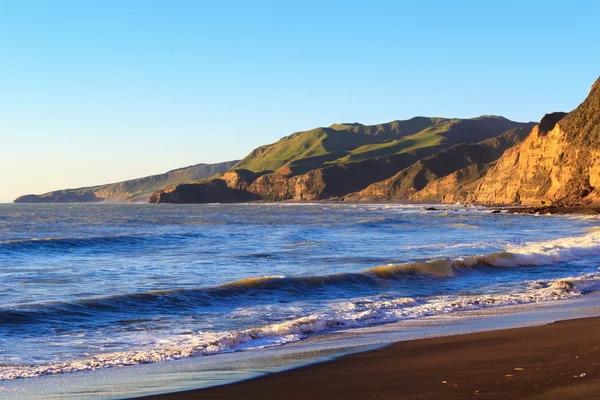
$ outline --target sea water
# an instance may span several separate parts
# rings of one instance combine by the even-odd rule
[[[191,205],[99,204],[0,205],[0,382],[49,375],[67,376],[73,373],[212,356],[223,353],[244,352],[244,359],[250,359],[262,349],[288,346],[310,340],[313,336],[359,328],[380,329],[399,321],[418,321],[437,316],[452,316],[489,309],[509,308],[514,305],[552,302],[581,297],[600,289],[600,221],[594,217],[490,213],[489,209],[456,205],[436,205],[434,211],[423,205],[377,204],[281,204]]]

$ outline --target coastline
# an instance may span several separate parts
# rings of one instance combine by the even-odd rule
[[[334,198],[336,199],[308,200],[302,200],[298,199],[275,201],[258,200],[246,202],[216,203],[163,203],[163,204],[186,205],[202,205],[220,204],[243,205],[257,204],[260,205],[274,205],[278,204],[285,205],[322,204],[377,205],[401,205],[428,206],[441,207],[438,209],[425,209],[425,211],[443,211],[460,207],[477,207],[488,209],[492,214],[503,212],[511,214],[538,214],[561,215],[600,215],[600,207],[592,206],[561,206],[557,205],[537,206],[522,206],[507,204],[499,204],[493,205],[487,204],[467,203],[461,204],[449,203],[445,203],[440,200],[402,200],[380,199],[348,200]],[[152,203],[144,202],[99,201],[101,202],[65,202],[61,203],[53,202],[18,202],[0,203],[1,204],[23,204],[27,205],[48,204],[65,205],[82,204],[137,205],[147,205]]]
[[[400,322],[315,335],[304,340],[283,346],[270,347],[259,350],[225,353],[207,357],[194,357],[162,363],[142,364],[124,368],[111,368],[42,376],[37,378],[0,381],[0,399],[55,400],[88,398],[109,399],[143,398],[160,399],[164,396],[174,396],[166,399],[209,398],[202,389],[211,390],[252,382],[253,378],[276,376],[301,369],[306,366],[315,367],[332,360],[341,360],[347,355],[356,355],[375,349],[384,349],[405,342],[431,338],[458,337],[472,333],[502,331],[518,327],[541,326],[558,321],[600,317],[600,292],[570,299],[530,304],[522,304],[489,309],[462,311],[450,316],[438,315],[416,320],[405,320]],[[362,382],[368,384],[368,372]],[[215,394],[216,398],[229,398],[220,395]]]
[[[600,399],[600,338],[597,334],[600,330],[600,316],[579,319],[565,320],[539,326],[505,329],[400,342],[375,350],[347,355],[336,359],[221,386],[138,398],[148,400],[227,399],[321,399],[376,398],[393,399],[452,399],[475,398],[506,399],[524,398],[544,400],[563,399]]]

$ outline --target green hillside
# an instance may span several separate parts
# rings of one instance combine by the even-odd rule
[[[455,144],[478,142],[519,126],[519,124],[501,117],[493,116],[484,116],[471,119],[453,119],[418,117],[403,121],[393,121],[388,123],[375,125],[349,124],[336,124],[326,128],[319,128],[295,133],[282,139],[275,143],[257,148],[233,168],[244,169],[261,174],[276,172],[286,176],[303,174],[311,170],[331,165],[345,164],[363,161],[367,159],[404,153],[426,147],[447,148]]]
[[[444,138],[442,135],[449,130],[450,126],[458,120],[449,120],[451,121],[439,123],[424,129],[418,133],[395,140],[389,142],[370,144],[362,146],[353,150],[350,154],[335,161],[335,163],[344,163],[360,161],[370,158],[403,153],[425,147],[436,146],[440,144]]]
[[[389,142],[405,136],[412,135],[445,119],[417,117],[406,121],[394,121],[386,124],[370,125],[364,125],[356,123],[348,124],[336,124],[326,128],[319,128],[295,133],[282,139],[275,143],[257,148],[238,164],[234,169],[247,169],[254,172],[261,173],[273,172],[282,169],[285,175],[303,173],[309,170],[317,168],[329,163],[334,163],[350,154],[356,149],[366,145]]]

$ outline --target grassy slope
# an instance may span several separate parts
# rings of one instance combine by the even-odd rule
[[[403,153],[425,147],[434,146],[439,145],[444,138],[442,134],[448,131],[449,127],[456,121],[448,121],[450,122],[441,123],[431,126],[417,133],[400,139],[382,143],[368,144],[355,149],[348,155],[334,161],[335,164],[340,164],[361,161],[370,158]]]
[[[363,143],[364,135],[348,135],[348,140],[346,144],[337,142],[335,135],[339,132],[329,128],[319,128],[308,131],[301,132],[288,136],[273,144],[268,146],[264,146],[256,150],[234,167],[237,169],[247,169],[254,172],[274,171],[293,161],[315,158],[317,163],[322,162],[318,160],[322,157],[327,158],[328,154],[336,158],[338,154],[353,146],[354,142],[357,146]]]
[[[451,119],[418,117],[404,121],[394,121],[389,123],[376,125],[346,124],[337,124],[327,128],[321,128],[295,133],[282,139],[275,143],[257,148],[239,163],[233,169],[245,169],[262,174],[276,171],[285,175],[295,175],[302,174],[314,169],[326,166],[358,162],[377,157],[400,154],[422,148],[437,146],[440,150],[462,142],[471,143],[490,138],[519,125],[502,117],[490,116],[469,119]]]
[[[346,124],[337,124],[327,128],[318,128],[308,131],[298,132],[284,138],[273,144],[257,148],[238,164],[234,169],[246,169],[259,173],[266,173],[286,169],[285,174],[298,174],[336,162],[351,154],[357,149],[367,145],[373,145],[391,142],[401,137],[413,135],[433,125],[448,120],[436,118],[417,117],[406,121],[394,121],[389,123],[376,125]]]

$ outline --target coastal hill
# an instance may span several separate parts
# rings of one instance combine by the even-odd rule
[[[540,206],[546,205],[580,207],[599,206],[600,202],[600,77],[593,85],[586,100],[570,113],[548,113],[521,143],[506,151],[499,160],[478,179],[473,182],[455,177],[455,190],[447,194],[443,200],[449,202],[457,201],[490,205],[517,205]]]
[[[38,195],[27,195],[18,197],[14,202],[19,203],[69,203],[92,202],[147,202],[152,193],[166,186],[203,179],[225,171],[235,165],[239,160],[212,164],[199,164],[166,172],[166,173],[99,186],[60,190]]]
[[[493,138],[487,139],[478,143],[459,144],[416,162],[409,167],[400,171],[392,177],[380,182],[374,183],[358,193],[353,193],[344,198],[348,200],[439,200],[450,191],[455,190],[456,184],[440,185],[441,178],[461,171],[460,181],[463,186],[467,183],[481,177],[489,168],[505,151],[521,141],[530,133],[531,127],[527,126],[514,129]]]
[[[363,190],[373,184],[388,179],[419,161],[457,145],[478,143],[518,128],[528,131],[533,127],[533,123],[520,123],[496,116],[483,116],[470,119],[459,119],[416,117],[408,120],[375,125],[349,124],[336,124],[326,128],[318,128],[289,135],[275,143],[257,148],[223,175],[198,182],[172,186],[155,192],[149,200],[153,203],[185,203],[230,202],[257,200],[275,201],[308,199],[315,200],[339,198]],[[457,162],[457,167],[448,167],[451,172],[476,162],[488,163],[498,158],[501,152],[525,135],[521,132],[507,135],[490,155],[472,159],[447,159],[452,163]]]

